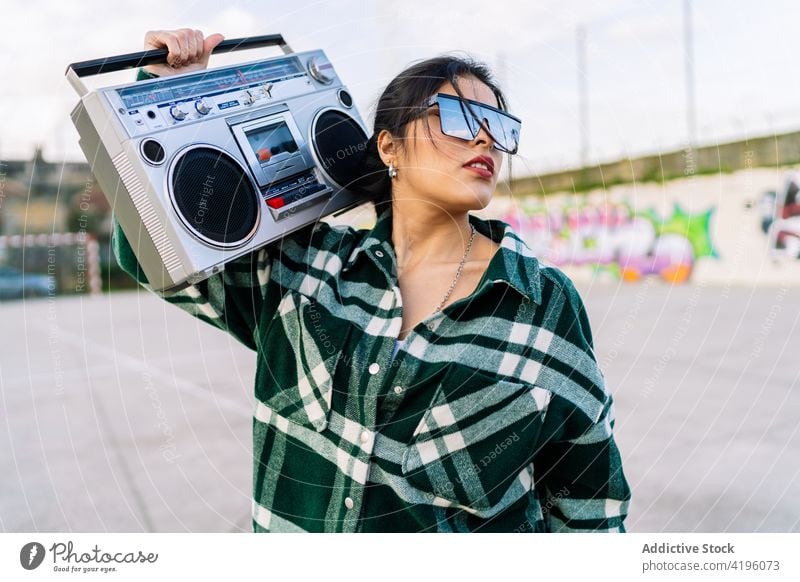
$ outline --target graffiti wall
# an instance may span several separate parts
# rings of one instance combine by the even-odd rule
[[[767,191],[760,200],[762,230],[767,236],[769,252],[773,258],[784,258],[792,260],[800,260],[800,171],[790,171],[787,175],[781,188],[777,190]]]
[[[792,209],[790,196],[780,196],[787,188],[787,170],[782,168],[747,168],[736,172],[689,176],[662,183],[655,182],[619,184],[582,193],[554,192],[545,196],[497,196],[479,215],[500,219],[512,225],[544,263],[559,267],[575,280],[588,282],[601,279],[621,283],[654,279],[665,284],[763,285],[800,286],[800,243],[800,216],[788,215]],[[769,206],[762,199],[766,191],[777,191],[780,202]]]
[[[630,201],[591,203],[584,202],[546,205],[537,200],[523,200],[520,205],[503,213],[499,217],[517,230],[536,253],[545,260],[560,267],[567,265],[586,265],[609,272],[625,281],[635,282],[646,276],[656,276],[672,283],[683,283],[689,279],[697,261],[718,258],[710,233],[710,223],[714,207],[698,213],[688,213],[677,202],[668,216],[661,215],[654,207],[644,211],[636,210]]]

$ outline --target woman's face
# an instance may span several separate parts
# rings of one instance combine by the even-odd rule
[[[483,128],[471,142],[442,134],[438,106],[434,105],[427,110],[426,114],[409,124],[403,146],[394,160],[399,173],[394,192],[396,198],[408,197],[416,199],[420,198],[445,210],[453,212],[482,209],[488,205],[494,192],[502,164],[503,153],[493,147],[495,142]],[[463,77],[457,81],[463,97],[497,107],[498,102],[492,90],[485,84],[473,77]],[[435,92],[458,95],[453,86],[448,81]],[[481,157],[490,170],[469,167],[470,162]]]

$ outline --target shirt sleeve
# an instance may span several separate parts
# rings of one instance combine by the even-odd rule
[[[614,400],[606,385],[595,356],[589,320],[581,298],[570,281],[564,276],[565,281],[562,298],[564,302],[556,335],[560,337],[556,358],[570,367],[561,390],[555,390],[545,415],[542,444],[534,457],[534,469],[547,531],[555,532],[625,532],[624,522],[632,494],[623,472],[621,456],[613,435],[614,421]]]
[[[270,270],[270,258],[265,248],[244,255],[227,263],[222,271],[203,281],[171,294],[166,294],[156,291],[151,287],[136,258],[134,251],[115,217],[113,221],[112,246],[117,261],[121,268],[145,288],[190,314],[232,335],[243,344],[252,349],[257,349],[256,330],[265,299]],[[152,79],[159,77],[140,68],[137,72],[136,81]]]
[[[225,264],[223,270],[207,279],[169,295],[156,291],[151,287],[136,258],[134,251],[116,219],[113,219],[112,249],[120,267],[145,288],[190,314],[232,335],[242,343],[253,350],[257,349],[256,331],[264,304],[271,267],[270,256],[264,248],[248,253]]]

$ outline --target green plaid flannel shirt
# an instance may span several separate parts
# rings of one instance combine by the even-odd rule
[[[280,242],[228,262],[223,271],[165,300],[228,333],[257,353],[254,397],[252,526],[255,532],[372,532],[383,531],[444,532],[622,532],[631,494],[613,436],[614,406],[594,354],[589,322],[581,298],[569,279],[558,268],[542,266],[509,224],[469,216],[478,231],[501,244],[475,291],[425,319],[411,332],[393,360],[392,353],[403,317],[391,236],[391,210],[381,211],[372,230],[332,225],[323,220],[284,237]],[[113,251],[123,269],[147,286],[128,241],[115,222]]]

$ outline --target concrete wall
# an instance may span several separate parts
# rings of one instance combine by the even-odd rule
[[[541,195],[563,191],[585,191],[600,187],[633,182],[660,182],[667,179],[691,175],[713,175],[758,167],[772,168],[800,163],[800,132],[756,138],[738,142],[708,146],[622,160],[599,165],[527,178],[515,181],[513,186],[515,195]]]
[[[545,263],[556,264],[576,280],[607,279],[611,281],[636,280],[635,269],[623,272],[630,256],[634,265],[650,264],[653,270],[641,276],[657,276],[667,284],[682,283],[725,285],[783,285],[800,286],[800,260],[773,260],[768,252],[766,236],[761,229],[760,199],[765,191],[780,189],[786,170],[754,168],[756,156],[768,154],[749,150],[742,169],[729,174],[695,175],[662,183],[633,183],[593,189],[581,194],[553,191],[544,196],[496,197],[480,215],[500,218],[514,225]],[[562,224],[545,217],[563,215]],[[672,261],[671,267],[662,270],[664,260]],[[680,269],[689,262],[689,272]],[[648,236],[647,221],[653,226]],[[608,227],[597,228],[604,220]]]

